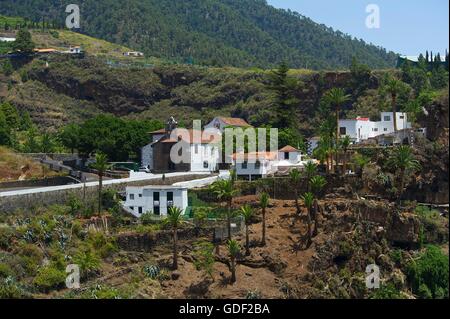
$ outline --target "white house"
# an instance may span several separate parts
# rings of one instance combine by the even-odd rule
[[[131,51],[123,53],[124,56],[131,57],[144,57],[144,53],[137,51]]]
[[[295,168],[302,170],[306,162],[305,161],[302,152],[289,145],[284,147],[277,152],[262,152],[240,153],[233,154],[234,169],[235,168],[237,176],[245,179],[252,180],[265,177],[279,173],[284,174]]]
[[[0,42],[12,42],[16,41],[16,38],[6,37],[0,37]]]
[[[243,119],[239,118],[225,117],[215,117],[209,124],[205,125],[204,130],[211,129],[215,129],[219,131],[222,133],[224,132],[225,128],[230,127],[238,128],[239,127],[244,129],[252,126]]]
[[[167,216],[170,207],[177,207],[185,211],[188,205],[188,191],[187,187],[177,186],[160,186],[128,187],[126,189],[126,200],[123,204],[124,209],[139,218],[142,214],[150,212],[157,216]]]
[[[389,134],[394,132],[394,127],[393,112],[381,112],[381,121],[372,121],[368,118],[359,117],[355,119],[345,119],[339,121],[340,137],[349,136],[353,142],[358,143],[364,140],[385,134]],[[396,112],[397,124],[397,130],[410,129],[412,124],[407,121],[407,113]]]

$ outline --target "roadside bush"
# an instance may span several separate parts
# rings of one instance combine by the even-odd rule
[[[380,287],[380,288],[375,290],[369,297],[369,299],[404,299],[400,291],[392,284],[385,284]]]
[[[435,299],[440,298],[449,298],[449,257],[445,255],[439,247],[435,246],[428,246],[425,252],[421,254],[418,260],[410,262],[407,266],[406,273],[414,293],[418,295],[421,298],[431,298]]]
[[[110,256],[115,252],[117,251],[117,247],[115,242],[113,238],[110,238],[102,232],[89,232],[87,241],[88,243],[102,259]]]
[[[47,266],[40,269],[36,277],[34,278],[33,283],[39,290],[43,292],[47,292],[53,289],[57,289],[63,286],[66,278],[66,273],[59,269],[54,266]]]

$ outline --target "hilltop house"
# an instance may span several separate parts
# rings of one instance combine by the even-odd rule
[[[345,119],[339,121],[340,137],[349,136],[352,142],[356,143],[385,134],[389,134],[394,132],[394,125],[393,112],[381,112],[381,121],[372,121],[368,118],[357,117],[356,119]],[[402,130],[411,128],[411,123],[407,122],[407,113],[396,112],[397,124],[397,130]]]
[[[172,117],[164,129],[156,131],[150,133],[151,137],[150,143],[142,148],[141,153],[141,159],[142,165],[155,172],[178,172],[182,171],[201,172],[213,172],[218,170],[220,151],[220,138],[216,133],[206,130],[205,131],[180,129],[176,127],[177,123]],[[171,157],[172,148],[177,146],[176,152],[178,156],[182,157],[182,161],[176,163]]]
[[[150,212],[157,216],[167,216],[170,207],[177,207],[185,211],[188,205],[188,191],[186,187],[174,186],[160,186],[128,187],[126,189],[126,200],[123,204],[124,209],[136,217],[140,217],[142,214]]]
[[[127,57],[144,57],[144,53],[137,51],[127,51],[129,52],[124,52],[123,55]]]
[[[239,153],[233,154],[233,159],[234,167],[237,176],[244,179],[253,180],[277,174],[286,174],[290,171],[295,168],[302,170],[305,163],[304,156],[300,151],[289,145],[284,147],[277,152],[261,152]]]
[[[225,131],[225,128],[229,127],[238,128],[242,128],[244,129],[252,126],[243,119],[239,118],[225,117],[215,117],[209,124],[205,125],[205,130],[208,129],[215,129],[222,133]]]
[[[12,42],[16,41],[16,38],[10,37],[0,37],[0,42]]]

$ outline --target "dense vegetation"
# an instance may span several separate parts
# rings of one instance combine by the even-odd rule
[[[266,68],[272,67],[284,60],[295,68],[331,69],[348,67],[353,56],[375,68],[385,68],[394,66],[397,58],[395,54],[322,25],[317,24],[300,14],[271,7],[264,0],[228,0],[224,1],[212,0],[176,1],[166,0],[126,1],[86,0],[81,3],[82,21],[82,32],[106,40],[142,50],[148,55],[176,60],[182,62],[222,66],[229,65],[244,67],[255,66]],[[1,14],[26,17],[30,21],[53,25],[62,26],[65,20],[65,6],[71,1],[14,1],[4,0],[0,9]]]

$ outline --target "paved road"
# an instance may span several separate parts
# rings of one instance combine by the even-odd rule
[[[72,185],[68,185],[45,187],[36,188],[28,189],[17,190],[2,192],[0,190],[0,198],[14,196],[31,194],[57,191],[73,189],[82,188],[84,184],[74,184]],[[106,180],[102,183],[105,185],[110,185],[143,181],[157,180],[162,178],[163,174],[145,174],[140,176],[122,179],[118,179]],[[209,175],[205,172],[178,172],[176,173],[171,173],[165,174],[166,178],[172,177],[176,177],[194,175]],[[93,187],[98,185],[98,182],[85,182],[86,187]]]

